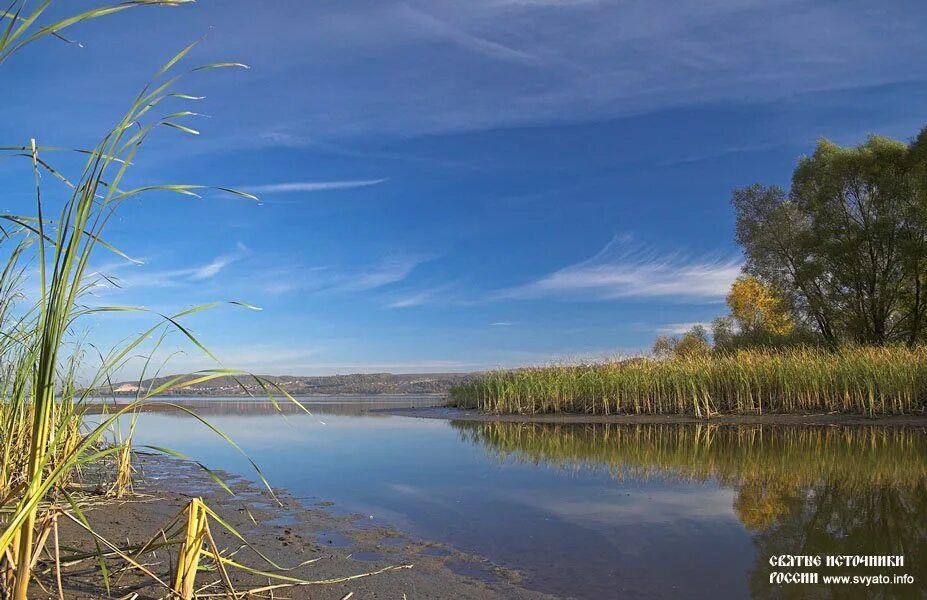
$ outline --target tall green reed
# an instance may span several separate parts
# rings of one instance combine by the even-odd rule
[[[240,372],[220,366],[191,377],[177,377],[136,397],[136,401],[102,418],[89,432],[81,430],[84,403],[96,390],[148,340],[171,328],[208,355],[215,358],[182,322],[183,318],[219,304],[199,305],[174,314],[161,314],[130,306],[90,306],[82,303],[89,290],[106,278],[88,270],[91,259],[99,248],[128,259],[127,255],[103,240],[104,229],[122,202],[155,191],[194,197],[207,186],[196,184],[156,184],[124,189],[123,180],[144,143],[156,128],[163,126],[189,134],[198,133],[182,121],[197,114],[188,110],[158,113],[165,102],[193,102],[200,98],[174,91],[174,86],[188,72],[244,66],[236,62],[201,65],[185,73],[177,73],[178,65],[196,44],[191,44],[172,57],[137,95],[126,112],[93,149],[75,151],[86,158],[81,174],[73,181],[53,166],[46,156],[63,150],[31,140],[28,144],[0,147],[0,151],[29,160],[35,184],[35,215],[0,215],[3,222],[0,244],[9,252],[0,280],[0,387],[3,402],[0,411],[3,440],[0,486],[2,521],[0,539],[4,586],[10,598],[25,600],[43,536],[36,542],[36,522],[53,491],[61,489],[81,465],[115,456],[123,483],[131,436],[112,446],[101,443],[123,414],[133,412],[144,399],[172,389]],[[32,42],[51,36],[67,41],[62,32],[80,23],[140,6],[176,6],[192,0],[131,0],[91,9],[46,25],[38,24],[53,2],[44,0],[28,11],[25,2],[14,2],[8,10],[0,12],[0,65]],[[82,354],[79,347],[68,346],[68,335],[82,319],[92,315],[114,312],[140,312],[152,314],[157,323],[107,354],[86,386],[76,385],[76,374]],[[42,175],[49,175],[69,192],[57,212],[43,196]],[[35,299],[20,293],[28,260],[37,266]],[[253,195],[226,188],[214,188],[254,200]],[[271,384],[258,380],[270,392]]]
[[[705,418],[719,414],[744,414],[834,412],[870,415],[900,414],[924,411],[927,406],[927,349],[899,347],[848,347],[835,352],[816,348],[799,348],[783,350],[747,350],[734,353],[666,359],[639,358],[601,364],[559,365],[489,372],[451,390],[451,398],[460,406],[496,413],[537,414],[560,412],[591,414],[686,414]]]

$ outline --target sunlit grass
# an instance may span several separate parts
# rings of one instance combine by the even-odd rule
[[[836,352],[814,348],[779,350],[747,350],[734,353],[666,359],[641,358],[601,364],[560,365],[490,372],[452,389],[451,398],[460,406],[495,413],[537,414],[563,412],[590,414],[685,414],[705,417],[720,414],[809,413],[833,412],[870,415],[881,415],[923,412],[927,401],[927,349],[899,347],[848,347]]]

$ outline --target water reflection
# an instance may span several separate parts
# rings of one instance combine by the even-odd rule
[[[453,422],[462,440],[480,445],[495,459],[558,467],[562,469],[605,471],[614,478],[715,482],[736,491],[732,507],[744,527],[751,532],[757,560],[749,577],[750,592],[757,598],[827,598],[832,597],[921,598],[927,578],[927,432],[926,428],[726,425],[629,425],[599,424],[593,425]],[[904,569],[824,569],[821,573],[867,575],[907,573],[916,577],[915,585],[863,586],[770,586],[768,557],[783,554],[824,555],[905,555]]]

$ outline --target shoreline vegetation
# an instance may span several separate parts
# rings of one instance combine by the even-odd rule
[[[923,347],[848,347],[836,351],[803,347],[782,349],[750,349],[730,353],[660,358],[644,357],[609,363],[582,365],[560,365],[491,372],[451,389],[450,398],[455,406],[496,414],[540,415],[554,413],[573,413],[591,415],[692,415],[701,419],[726,414],[739,415],[835,413],[871,416],[923,414],[927,408],[927,350]]]

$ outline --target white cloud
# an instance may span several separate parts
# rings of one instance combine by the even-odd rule
[[[424,261],[419,258],[406,258],[388,258],[376,264],[366,268],[342,274],[331,288],[335,291],[348,292],[355,292],[371,290],[399,282],[407,278],[417,266]]]
[[[430,304],[454,302],[448,292],[454,288],[454,284],[447,284],[416,291],[406,291],[387,304],[387,308],[406,308]]]
[[[498,60],[531,63],[539,62],[537,57],[529,53],[493,40],[470,33],[452,24],[452,22],[440,19],[422,10],[405,5],[400,7],[400,10],[409,21],[438,38],[455,44],[467,50]]]
[[[716,258],[712,257],[692,258],[674,254],[663,255],[629,247],[627,241],[615,239],[598,254],[590,259],[561,269],[528,284],[499,292],[494,297],[498,299],[525,299],[551,297],[578,300],[609,300],[625,298],[666,298],[680,300],[715,302],[723,298],[740,272],[742,263],[739,258]]]
[[[423,292],[414,294],[400,298],[386,305],[390,308],[405,308],[419,306],[425,304],[430,300],[432,296],[430,292]]]
[[[194,280],[200,280],[212,278],[228,266],[244,257],[251,252],[243,245],[239,243],[237,250],[233,253],[223,255],[216,258],[208,264],[193,270],[190,278]]]
[[[671,323],[658,328],[656,331],[658,335],[681,335],[686,333],[692,329],[693,327],[700,326],[710,330],[712,324],[708,322],[682,322],[680,323]]]
[[[384,183],[388,179],[382,178],[383,179],[363,180],[312,181],[277,183],[256,185],[242,186],[241,189],[248,192],[258,194],[266,194],[300,192],[312,192],[359,188],[363,187],[367,187]]]
[[[96,272],[106,276],[116,283],[121,287],[128,288],[160,288],[177,287],[214,278],[231,265],[252,254],[251,250],[239,241],[234,251],[220,255],[209,262],[201,265],[156,271],[147,271],[144,265],[133,265],[129,263],[111,263],[100,267]],[[125,269],[132,269],[128,272],[123,272]],[[108,287],[107,283],[102,287]]]
[[[496,327],[508,327],[512,325],[512,323],[510,322],[494,322],[489,324],[491,325],[489,326]]]
[[[390,256],[368,265],[348,266],[333,265],[309,267],[297,265],[279,266],[256,275],[252,280],[257,282],[264,293],[276,295],[294,292],[335,293],[353,293],[369,291],[399,283],[409,277],[415,269],[429,258],[418,256]],[[398,299],[396,307],[411,306],[415,303],[415,298],[409,298],[407,304]]]

